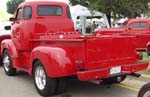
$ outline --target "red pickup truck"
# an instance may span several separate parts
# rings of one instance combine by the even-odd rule
[[[136,46],[137,50],[142,51],[140,50],[145,51],[147,48],[147,44],[150,40],[150,18],[139,18],[135,19],[130,19],[124,22],[122,26],[121,24],[121,26],[117,28],[107,29],[102,29],[98,30],[99,34],[106,35],[119,34],[124,35],[128,35],[135,36],[136,38],[135,43],[136,41]],[[150,49],[148,49],[149,51],[150,53]]]
[[[3,65],[5,73],[9,76],[13,76],[16,74],[16,70],[20,70],[29,73],[29,75],[33,75],[34,79],[35,86],[37,90],[40,95],[45,96],[63,92],[65,90],[66,82],[66,78],[75,76],[78,79],[82,81],[98,81],[109,80],[113,82],[119,82],[123,81],[128,74],[135,75],[139,75],[135,72],[146,69],[148,67],[148,63],[144,62],[137,62],[140,55],[136,53],[136,50],[134,41],[135,37],[131,36],[120,36],[106,35],[100,36],[96,35],[84,36],[80,33],[74,31],[74,26],[70,13],[68,5],[64,3],[47,1],[34,1],[23,3],[18,7],[16,13],[15,18],[10,18],[10,21],[12,21],[12,27],[4,27],[8,30],[11,28],[12,34],[11,39],[7,39],[2,41],[1,46],[1,52],[3,55]]]

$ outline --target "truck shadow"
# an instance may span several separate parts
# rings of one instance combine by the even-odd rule
[[[67,87],[68,85],[67,90],[64,94],[63,94],[52,96],[53,97],[136,97],[137,93],[135,93],[135,92],[124,89],[123,88],[112,85],[103,85],[101,84],[99,85],[88,82],[82,82],[77,80],[73,80],[71,78],[68,82]],[[125,94],[127,95],[124,95]]]

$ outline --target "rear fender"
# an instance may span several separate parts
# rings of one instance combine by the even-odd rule
[[[71,75],[75,73],[76,71],[77,66],[75,64],[71,59],[71,58],[67,56],[67,52],[64,49],[56,47],[39,47],[35,48],[32,52],[31,57],[31,64],[33,64],[34,64],[35,60],[39,60],[43,65],[49,77],[61,77]],[[32,74],[32,72],[33,68],[32,68],[31,68],[30,72],[31,70],[30,74]],[[33,65],[32,66],[30,67],[33,67]]]

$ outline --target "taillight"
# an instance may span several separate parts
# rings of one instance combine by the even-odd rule
[[[138,60],[142,60],[143,58],[143,53],[138,52],[137,54],[137,58]]]

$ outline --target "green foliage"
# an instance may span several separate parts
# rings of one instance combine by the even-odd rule
[[[85,0],[70,0],[72,5],[80,4],[85,5],[86,5],[85,1],[86,2]]]
[[[9,0],[7,3],[7,12],[11,14],[14,14],[16,9],[19,4],[25,1],[26,0]]]
[[[70,0],[73,5],[77,4],[81,4],[88,7],[92,9],[98,10],[107,14],[108,14],[112,13],[115,17],[117,15],[119,16],[133,18],[137,16],[140,16],[142,14],[146,14],[150,10],[148,2],[149,4],[150,0]]]
[[[115,12],[117,13],[113,15],[116,15],[117,14],[121,16],[130,18],[134,18],[138,16],[141,16],[141,14],[145,14],[149,11],[150,7],[149,9],[149,4],[148,4],[150,1],[148,0],[120,0],[119,3],[120,1],[120,5],[117,4],[114,4],[115,8],[113,11],[114,12]],[[117,1],[119,0],[117,0],[115,0]],[[117,7],[115,6],[117,5]]]
[[[104,13],[106,13],[107,16],[110,23],[110,18],[113,17],[114,19],[120,17],[118,18],[123,17],[134,18],[138,16],[141,16],[141,14],[145,14],[149,12],[150,8],[149,9],[149,4],[148,4],[150,1],[150,0],[70,0],[70,1],[73,5],[77,4],[81,4],[85,6],[90,8],[91,9],[100,11]],[[88,3],[85,3],[86,2]]]
[[[150,59],[146,52],[143,52],[143,60],[141,61],[149,62]]]

